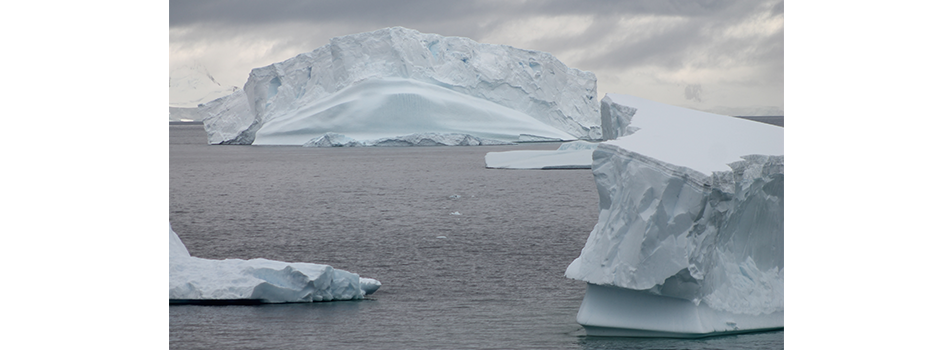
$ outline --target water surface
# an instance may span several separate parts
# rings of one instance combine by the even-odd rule
[[[488,151],[557,149],[558,143],[510,146],[378,148],[314,148],[271,146],[207,146],[201,125],[170,125],[169,221],[193,256],[215,259],[256,258],[326,264],[382,281],[381,289],[364,301],[246,306],[169,306],[169,346],[173,349],[385,349],[425,348],[650,349],[703,349],[782,348],[783,332],[778,332],[689,340],[586,337],[575,316],[585,291],[585,283],[564,278],[564,270],[580,252],[597,219],[598,198],[591,170],[485,170],[484,156]]]

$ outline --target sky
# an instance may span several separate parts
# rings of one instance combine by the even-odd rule
[[[397,26],[448,36],[462,36],[481,42],[549,52],[570,67],[593,72],[597,75],[599,98],[606,93],[630,94],[669,104],[732,115],[782,115],[784,107],[784,1],[444,1],[419,0],[287,1],[222,0],[188,1],[171,0],[169,4],[169,74],[182,67],[201,65],[222,85],[243,87],[250,70],[284,60],[327,44],[334,37]],[[170,89],[170,103],[178,98]]]

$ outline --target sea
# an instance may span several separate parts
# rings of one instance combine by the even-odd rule
[[[169,305],[169,349],[783,349],[784,331],[732,335],[690,340],[588,337],[575,316],[585,293],[586,283],[564,277],[565,268],[579,255],[598,218],[598,194],[591,170],[505,170],[484,168],[486,152],[557,149],[559,143],[522,144],[511,146],[322,148],[279,146],[209,146],[201,123],[169,123],[169,222],[193,256],[212,259],[253,258],[325,264],[381,281],[381,288],[365,300],[265,305]]]

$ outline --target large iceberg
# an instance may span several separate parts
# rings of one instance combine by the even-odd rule
[[[566,270],[567,277],[588,282],[588,288],[577,317],[589,335],[691,337],[782,328],[784,311],[784,180],[783,129],[772,125],[675,107],[632,96],[608,94],[611,102],[637,110],[625,129],[633,130],[634,134],[601,143],[592,156],[592,166],[600,198],[599,219],[580,255]],[[604,128],[606,134],[617,129]]]
[[[176,233],[169,226],[169,303],[274,303],[307,302],[342,300],[357,300],[375,292],[381,286],[380,282],[374,279],[360,277],[356,274],[336,269],[327,265],[308,263],[290,263],[264,259],[243,260],[239,259],[211,260],[191,256],[189,252]]]
[[[338,133],[361,141],[424,133],[459,133],[487,139],[514,142],[523,134],[558,140],[597,139],[601,137],[599,104],[596,98],[596,76],[592,73],[569,68],[549,53],[519,49],[508,46],[478,43],[470,39],[427,34],[399,26],[375,31],[333,38],[329,44],[285,61],[252,70],[243,90],[216,103],[205,104],[205,126],[211,144],[301,145],[328,133]]]

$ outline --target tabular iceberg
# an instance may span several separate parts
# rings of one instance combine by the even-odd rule
[[[548,53],[518,49],[508,46],[476,43],[472,39],[425,34],[399,26],[375,31],[332,38],[330,44],[279,63],[252,70],[243,90],[215,104],[207,104],[205,111],[211,115],[205,125],[210,144],[225,143],[270,145],[299,145],[328,133],[339,133],[358,140],[369,140],[421,133],[462,133],[481,138],[513,142],[522,134],[558,140],[599,139],[601,134],[599,105],[596,99],[596,78],[593,73],[570,68]]]
[[[360,277],[356,274],[336,269],[327,265],[308,263],[290,263],[264,259],[243,260],[239,259],[214,260],[192,257],[176,233],[169,226],[169,303],[193,303],[210,302],[233,303],[249,302],[272,303],[307,302],[363,299],[366,295],[374,293],[380,286],[380,282],[374,279]]]
[[[499,169],[534,170],[563,169],[590,169],[593,150],[597,148],[598,144],[584,141],[575,141],[562,144],[557,150],[550,151],[542,150],[533,150],[494,152],[488,152],[485,157],[486,168]]]
[[[592,166],[600,198],[599,220],[581,253],[566,270],[567,277],[588,282],[588,289],[576,319],[592,335],[686,337],[782,328],[784,324],[784,165],[782,128],[746,120],[670,106],[631,96],[608,94],[613,103],[637,109],[629,125],[635,134],[604,142],[593,152]]]

